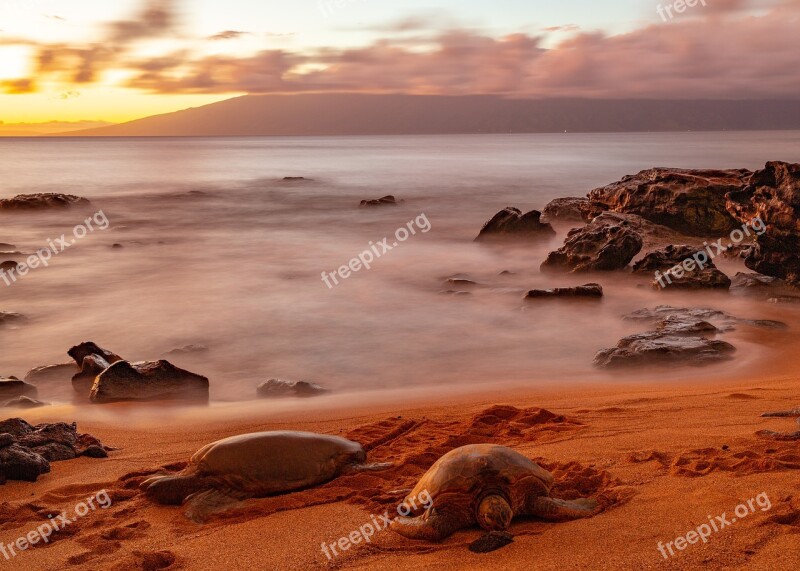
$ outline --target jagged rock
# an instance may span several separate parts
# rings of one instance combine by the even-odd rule
[[[257,389],[258,396],[262,398],[285,397],[307,397],[316,396],[327,393],[329,391],[314,383],[306,381],[299,381],[295,382],[276,379],[271,379],[260,384]]]
[[[596,219],[585,227],[571,230],[568,234],[564,244],[560,249],[550,253],[541,266],[542,271],[554,270],[578,272],[587,271],[610,271],[622,269],[627,266],[643,247],[643,239],[639,233],[623,225],[614,224],[604,220]]]
[[[727,206],[740,222],[749,223],[757,218],[766,226],[756,228],[756,244],[745,260],[747,267],[762,274],[782,278],[794,284],[800,284],[800,164],[792,164],[784,162],[767,162],[764,169],[754,172],[745,187],[731,192],[727,195]]]
[[[81,456],[86,456],[98,458],[107,456],[106,448],[98,440],[89,434],[79,434],[75,423],[68,424],[63,422],[33,426],[18,417],[0,422],[0,485],[8,479],[15,480],[36,481],[39,476],[50,471],[50,462],[68,460]]]
[[[72,378],[72,384],[75,392],[82,396],[88,396],[97,376],[105,370],[112,364],[122,360],[121,356],[100,347],[93,342],[87,341],[71,348],[67,354],[74,359],[76,363],[80,368],[80,372],[76,373]]]
[[[100,347],[93,342],[87,341],[75,346],[68,350],[68,355],[73,358],[78,366],[82,366],[84,358],[90,355],[98,355],[108,362],[113,363],[123,359],[119,356]]]
[[[207,378],[179,368],[164,360],[132,363],[122,360],[112,364],[97,376],[90,393],[90,401],[94,403],[104,403],[131,400],[147,401],[154,400],[192,400],[207,401],[209,397],[209,382]]]
[[[378,199],[368,200],[362,200],[360,203],[360,207],[371,207],[391,205],[394,206],[398,205],[402,201],[398,201],[395,196],[391,195],[387,195]]]
[[[745,169],[733,170],[700,170],[653,168],[625,177],[619,181],[591,191],[588,196],[591,202],[600,204],[611,211],[636,214],[655,222],[689,235],[700,236],[724,236],[739,225],[726,207],[726,194],[743,188],[751,172]]]
[[[43,209],[66,208],[74,206],[85,206],[91,204],[88,200],[84,198],[72,195],[56,193],[43,193],[41,194],[25,194],[6,199],[0,199],[0,210],[20,210]]]
[[[7,401],[0,406],[8,408],[28,409],[48,406],[48,404],[26,396],[21,396]]]
[[[563,197],[554,199],[546,205],[542,212],[542,217],[548,222],[559,221],[572,222],[577,221],[588,222],[600,214],[605,210],[604,206],[593,203],[588,198],[572,197]]]
[[[603,297],[603,289],[598,283],[591,283],[580,286],[564,288],[543,289],[537,289],[531,290],[526,294],[525,299],[529,300],[547,298],[581,298],[598,299]]]
[[[556,233],[550,224],[541,221],[541,212],[533,210],[524,214],[519,209],[512,207],[507,207],[492,217],[489,221],[485,223],[475,241],[483,241],[493,239],[536,239],[553,237]]]
[[[29,396],[34,397],[38,395],[36,387],[14,377],[8,378],[0,378],[0,399],[9,399],[21,396]]]
[[[698,249],[691,246],[685,245],[670,245],[663,248],[650,252],[633,266],[633,272],[654,275],[652,286],[657,289],[671,288],[694,289],[728,289],[731,285],[731,279],[718,269],[705,253],[703,258],[698,258]],[[704,263],[701,269],[699,263]]]

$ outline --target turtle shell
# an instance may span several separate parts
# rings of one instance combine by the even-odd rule
[[[491,444],[466,445],[453,450],[441,457],[423,476],[404,502],[405,507],[416,514],[421,512],[419,497],[427,492],[433,500],[433,506],[441,509],[442,505],[449,503],[472,511],[487,494],[498,494],[504,496],[511,506],[515,513],[519,513],[530,496],[548,496],[553,484],[553,476],[528,458],[508,447]]]

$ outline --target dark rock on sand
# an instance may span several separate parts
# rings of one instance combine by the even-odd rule
[[[88,200],[84,198],[72,195],[56,193],[43,193],[41,194],[29,194],[18,195],[13,198],[4,199],[0,199],[0,210],[30,210],[51,209],[66,208],[74,206],[85,206],[91,204]]]
[[[765,168],[754,173],[744,188],[730,192],[727,197],[729,209],[740,222],[750,222],[758,216],[766,226],[755,230],[764,232],[756,237],[756,244],[745,260],[747,267],[759,273],[782,278],[794,284],[800,284],[800,209],[800,164],[793,164],[782,162],[768,162]]]
[[[8,408],[29,409],[43,407],[49,404],[26,396],[20,396],[5,402],[0,406]]]
[[[689,235],[702,236],[724,236],[740,225],[726,207],[726,194],[743,189],[751,172],[745,169],[733,170],[700,170],[653,168],[625,177],[619,181],[589,192],[589,200],[613,211],[636,214],[655,222]]]
[[[525,299],[528,300],[548,298],[581,298],[598,299],[603,297],[603,290],[600,284],[595,283],[591,283],[580,286],[563,288],[543,289],[537,289],[531,290],[526,294]]]
[[[94,403],[103,403],[132,400],[144,401],[157,400],[174,400],[207,401],[209,397],[209,382],[207,378],[179,368],[164,360],[132,363],[122,360],[114,363],[98,375],[90,392],[90,401]]]
[[[79,434],[75,423],[68,424],[63,422],[33,426],[18,417],[0,422],[0,483],[10,480],[36,481],[39,476],[50,471],[50,462],[73,459],[80,456],[87,456],[97,458],[107,457],[106,449],[99,440],[89,434]]]
[[[640,234],[624,225],[615,224],[598,218],[584,227],[571,230],[568,234],[564,244],[560,249],[550,253],[541,266],[542,271],[552,270],[577,272],[588,271],[610,271],[622,269],[627,266],[643,247],[643,240]]]
[[[360,207],[370,207],[385,206],[390,205],[394,206],[398,205],[402,201],[398,201],[393,195],[388,195],[378,199],[368,200],[362,200],[360,203]]]
[[[671,288],[690,289],[728,289],[731,285],[731,279],[718,269],[711,260],[706,261],[702,270],[693,258],[698,252],[697,248],[686,245],[670,245],[648,253],[633,266],[633,272],[654,275],[652,286],[657,289]],[[688,266],[692,271],[686,271]],[[655,272],[660,273],[656,277]]]
[[[29,396],[33,397],[37,396],[37,391],[36,387],[14,377],[10,377],[8,378],[0,378],[0,399],[4,400],[22,396]]]
[[[533,210],[524,214],[519,209],[512,207],[507,207],[492,217],[489,221],[485,223],[475,241],[481,241],[493,239],[532,239],[549,238],[555,236],[556,232],[550,224],[541,221],[541,212]]]
[[[327,393],[329,391],[314,383],[306,381],[298,381],[296,382],[277,379],[271,379],[260,384],[257,389],[258,396],[262,398],[287,397],[309,397],[316,396]]]
[[[548,222],[558,221],[573,222],[577,221],[588,222],[606,210],[605,206],[591,201],[587,198],[575,197],[561,197],[553,200],[546,205],[542,212],[542,216]]]

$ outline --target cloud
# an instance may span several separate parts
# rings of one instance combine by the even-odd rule
[[[26,78],[25,79],[5,80],[0,81],[0,92],[8,94],[26,94],[35,92],[37,89],[34,79]]]
[[[178,27],[174,1],[149,1],[134,20],[112,23],[107,29],[107,41],[78,45],[38,45],[37,79],[53,76],[74,84],[92,83],[104,69],[124,69],[128,74],[126,86],[158,93],[282,93],[336,91],[462,95],[469,94],[493,94],[514,97],[554,97],[696,99],[798,98],[800,94],[800,71],[795,63],[800,49],[800,0],[720,0],[715,10],[693,7],[695,17],[650,25],[622,34],[582,31],[567,25],[542,31],[542,35],[516,34],[496,37],[474,30],[421,30],[424,20],[395,23],[393,30],[371,45],[354,48],[321,48],[314,50],[267,49],[250,55],[196,56],[191,46],[153,59],[131,58],[130,46],[139,39],[173,35]],[[0,86],[7,93],[29,92],[37,87],[33,79]],[[553,46],[551,31],[571,32]],[[229,39],[244,32],[229,30],[216,35]],[[754,13],[751,8],[768,6],[769,10]]]
[[[231,30],[227,30],[213,35],[206,38],[213,41],[236,39],[244,35],[249,35],[249,32]]]

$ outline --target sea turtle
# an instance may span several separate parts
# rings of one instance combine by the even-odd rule
[[[314,433],[290,431],[273,431],[238,435],[214,442],[203,447],[192,456],[187,467],[178,474],[153,476],[139,486],[151,497],[160,503],[174,505],[187,504],[187,516],[196,521],[203,521],[210,514],[227,508],[243,499],[268,496],[297,490],[327,482],[350,470],[383,469],[387,464],[365,464],[366,452],[360,444],[340,437]]]
[[[523,455],[507,447],[490,444],[476,444],[457,448],[442,456],[426,473],[398,509],[399,513],[415,517],[399,516],[392,521],[391,529],[407,538],[434,541],[442,540],[458,530],[477,524],[488,532],[501,532],[508,529],[513,517],[519,515],[535,516],[550,521],[563,521],[591,516],[598,503],[590,498],[568,501],[550,498],[549,494],[553,485],[553,475]],[[420,509],[414,499],[427,492],[432,499],[427,510]]]

